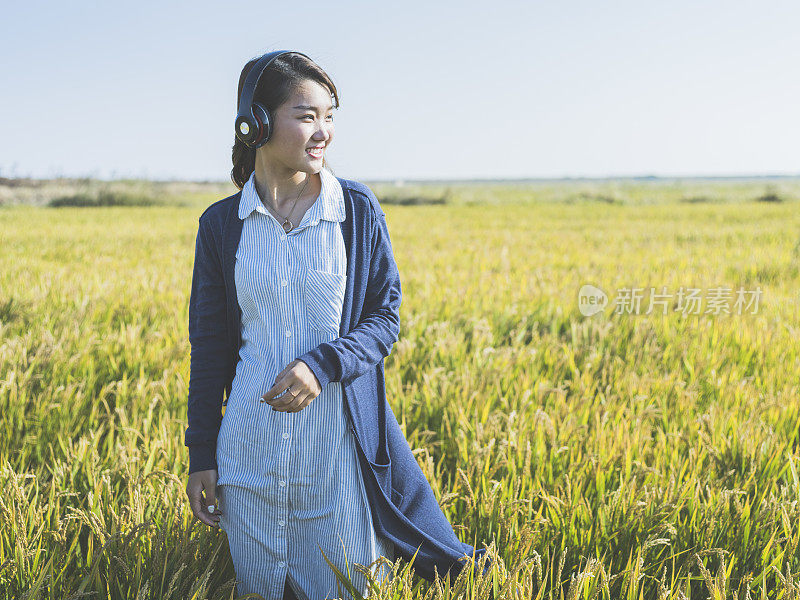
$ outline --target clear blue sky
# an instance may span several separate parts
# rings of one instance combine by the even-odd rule
[[[290,49],[307,53],[327,71],[339,88],[341,105],[328,161],[339,176],[360,179],[400,179],[582,176],[800,174],[800,3],[793,1],[743,2],[727,1],[417,2],[162,2],[7,2],[0,23],[0,176],[67,176],[229,179],[238,74],[246,60],[271,50]]]

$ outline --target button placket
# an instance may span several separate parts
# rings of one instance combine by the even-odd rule
[[[277,522],[280,528],[284,528],[288,519],[289,503],[287,479],[290,468],[290,457],[291,435],[287,429],[291,426],[291,422],[288,413],[283,413],[281,420],[284,431],[281,436],[285,443],[280,449],[280,459],[279,464],[280,471],[278,475],[279,479],[278,483],[280,490],[280,512]],[[287,541],[284,537],[283,542],[283,551],[285,555],[288,552]],[[279,565],[282,569],[286,563],[282,560]]]
[[[288,235],[273,216],[272,221],[277,230],[281,246],[280,258],[278,262],[278,275],[283,289],[288,285],[288,274],[291,270],[291,253],[288,242]],[[292,315],[288,315],[281,309],[280,314],[281,322],[287,342],[284,346],[281,358],[285,366],[288,362],[287,355],[291,354],[291,348],[289,348],[289,339],[292,335],[291,328]],[[282,307],[289,303],[279,301],[278,304]]]

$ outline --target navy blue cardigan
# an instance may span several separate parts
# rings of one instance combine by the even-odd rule
[[[434,565],[440,575],[460,573],[465,556],[482,557],[487,551],[459,541],[442,510],[386,399],[383,361],[398,338],[401,287],[384,214],[374,193],[361,182],[338,178],[344,192],[346,219],[340,223],[347,255],[347,279],[339,337],[298,357],[313,371],[323,388],[331,381],[341,382],[376,531],[394,543],[396,554],[410,561],[416,551],[414,570],[429,581],[434,579]],[[230,395],[241,343],[241,314],[234,281],[235,257],[244,222],[238,217],[240,192],[209,205],[199,218],[189,309],[189,331],[191,358],[187,428],[184,435],[190,458],[189,472],[217,468],[215,456],[223,399]]]

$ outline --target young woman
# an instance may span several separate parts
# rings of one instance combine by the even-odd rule
[[[259,124],[255,144],[245,144],[238,135],[234,145],[232,178],[241,191],[210,206],[200,217],[190,302],[189,329],[192,349],[186,441],[190,457],[188,495],[193,513],[201,521],[226,531],[240,594],[256,592],[267,598],[317,599],[340,596],[337,581],[328,561],[349,577],[364,596],[369,595],[365,577],[354,565],[370,566],[377,581],[391,576],[385,559],[417,555],[416,571],[431,579],[435,564],[440,574],[475,549],[455,538],[386,401],[382,364],[399,335],[400,283],[383,212],[373,193],[363,184],[333,176],[324,160],[334,135],[333,113],[339,105],[337,89],[326,73],[303,53],[277,52],[247,62],[239,78],[239,105],[250,69],[259,74],[252,101],[268,111],[269,128]],[[219,414],[223,392],[228,393],[224,418]]]

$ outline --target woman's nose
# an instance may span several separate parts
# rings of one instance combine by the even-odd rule
[[[327,124],[322,124],[318,129],[313,136],[315,140],[320,141],[325,141],[329,139],[332,135],[332,127]]]

